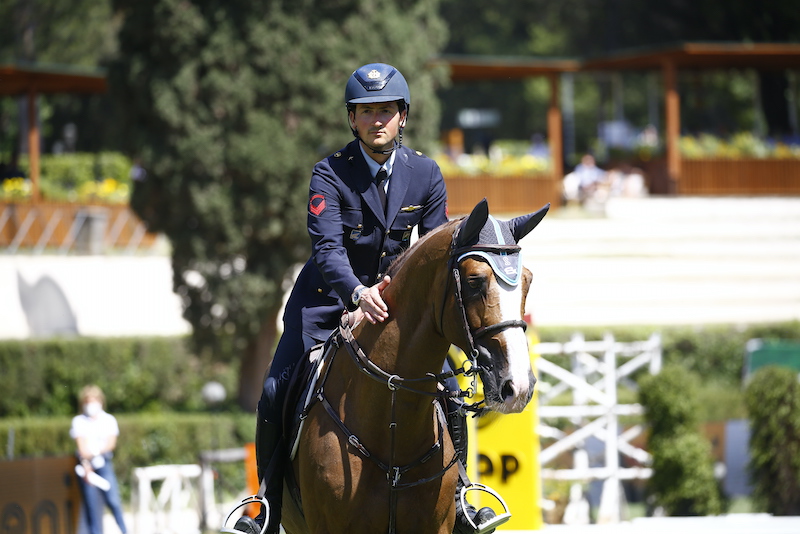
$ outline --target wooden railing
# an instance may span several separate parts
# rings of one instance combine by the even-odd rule
[[[701,160],[683,159],[681,163],[681,175],[677,185],[677,195],[712,195],[721,196],[736,195],[759,196],[793,196],[800,195],[800,159],[705,159]]]
[[[560,204],[561,190],[561,181],[548,174],[538,174],[525,176],[459,175],[445,176],[448,198],[448,209],[451,217],[469,213],[481,199],[487,198],[491,212],[495,214],[524,214],[537,210],[549,201],[554,208]]]
[[[125,205],[108,205],[43,202],[36,203],[24,202],[0,202],[0,245],[8,253],[14,253],[20,249],[30,250],[34,253],[41,253],[47,250],[62,253],[74,252],[89,254],[99,254],[110,248],[122,249],[131,252],[152,247],[156,238],[154,234],[148,233],[142,221]]]

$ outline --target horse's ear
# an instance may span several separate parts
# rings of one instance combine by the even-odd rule
[[[457,243],[459,247],[465,246],[476,241],[480,233],[488,218],[489,212],[488,203],[485,197],[477,204],[470,214],[461,224],[457,239]]]
[[[551,204],[549,203],[537,211],[527,215],[518,217],[508,221],[508,226],[517,243],[538,225],[547,213]]]

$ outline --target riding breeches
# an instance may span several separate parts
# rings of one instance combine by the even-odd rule
[[[281,423],[282,412],[285,398],[291,377],[298,361],[310,348],[322,342],[298,330],[286,327],[278,343],[271,366],[265,379],[261,397],[258,404],[258,414],[263,420],[277,424]]]

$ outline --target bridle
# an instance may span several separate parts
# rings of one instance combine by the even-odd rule
[[[453,235],[450,256],[448,262],[448,271],[452,272],[452,277],[448,279],[448,286],[452,278],[454,284],[455,298],[459,310],[460,324],[465,335],[469,349],[467,356],[472,368],[466,371],[466,375],[475,375],[481,367],[478,361],[478,351],[475,341],[487,336],[490,337],[504,330],[517,327],[526,330],[527,324],[522,320],[507,320],[491,325],[483,326],[473,330],[469,324],[463,299],[463,293],[459,265],[459,259],[474,252],[503,253],[519,253],[522,248],[518,245],[483,244],[476,244],[458,247],[458,235],[461,227],[457,227]],[[443,335],[444,329],[444,311],[446,304],[447,298],[446,291],[439,316],[440,320],[439,330]],[[490,361],[483,369],[489,372],[492,368]]]
[[[421,457],[412,463],[402,466],[395,465],[395,445],[397,436],[396,399],[399,390],[437,398],[472,398],[477,388],[477,379],[480,368],[476,340],[493,335],[509,328],[521,328],[525,330],[527,326],[523,320],[509,320],[473,329],[469,325],[465,308],[458,259],[466,253],[479,251],[501,253],[517,253],[522,249],[518,245],[480,244],[457,247],[458,227],[453,234],[447,270],[451,273],[461,325],[465,333],[469,348],[466,361],[459,369],[438,374],[430,373],[418,378],[405,378],[387,372],[372,361],[358,343],[353,334],[346,315],[331,340],[335,346],[345,348],[360,371],[375,380],[386,385],[391,394],[391,421],[389,425],[391,434],[390,459],[388,464],[377,459],[349,429],[324,395],[324,385],[333,362],[328,364],[325,374],[315,393],[315,399],[321,402],[326,411],[353,447],[363,456],[385,472],[390,489],[389,534],[396,533],[397,491],[409,489],[442,477],[459,460],[456,452],[445,467],[433,475],[409,483],[401,483],[401,475],[426,462],[442,449],[441,438],[445,431],[442,424],[444,414],[439,402],[434,402],[438,412],[438,437],[432,447]],[[473,385],[466,390],[449,391],[445,386],[445,380],[460,374],[471,377]],[[465,411],[480,412],[486,409],[480,406],[484,401],[474,403],[462,402],[460,409]],[[444,312],[447,300],[446,287],[441,307],[439,333],[443,334]],[[417,385],[434,382],[438,385],[434,390],[422,389]],[[300,418],[305,418],[310,410],[309,405]],[[490,364],[484,370],[492,370]],[[447,277],[449,287],[451,278]]]

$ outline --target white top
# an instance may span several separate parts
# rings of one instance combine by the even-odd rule
[[[72,425],[70,431],[70,436],[74,439],[81,437],[86,439],[89,450],[93,451],[96,456],[102,451],[106,450],[109,437],[119,435],[119,428],[116,418],[112,415],[102,410],[94,419],[82,414],[75,416],[72,420]]]
[[[388,194],[388,184],[392,174],[393,166],[395,160],[396,150],[392,151],[391,155],[383,165],[380,164],[370,157],[364,149],[361,143],[358,144],[365,159],[373,179],[382,168],[387,172],[387,177],[384,184],[384,189]]]

